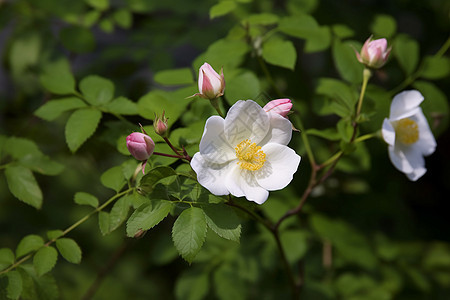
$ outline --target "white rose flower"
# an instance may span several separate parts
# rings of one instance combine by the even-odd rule
[[[191,166],[197,174],[198,182],[215,195],[224,195],[231,194],[237,197],[245,196],[247,200],[262,204],[267,200],[269,191],[278,190],[287,186],[292,179],[299,165],[301,158],[295,151],[286,146],[290,141],[292,134],[292,127],[290,121],[278,114],[266,111],[254,101],[250,100],[245,101],[240,100],[230,108],[225,120],[218,116],[212,116],[206,121],[205,128],[199,147],[200,151],[195,154],[191,161]]]
[[[424,157],[432,154],[435,150],[436,146],[436,142],[421,108],[419,106],[424,99],[421,93],[415,90],[401,92],[395,96],[391,104],[390,111],[390,116],[384,120],[382,128],[382,134],[384,139],[389,146],[389,157],[394,166],[400,171],[404,173],[411,181],[415,181],[426,173]]]

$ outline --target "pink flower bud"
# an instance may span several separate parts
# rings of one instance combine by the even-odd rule
[[[293,105],[290,99],[277,99],[269,102],[262,108],[267,112],[272,111],[270,112],[276,113],[284,117],[288,116],[287,115],[290,111]]]
[[[372,42],[372,37],[369,37],[364,44],[362,48],[360,53],[355,51],[358,61],[364,64],[369,67],[377,69],[382,67],[386,62],[389,56],[392,47],[387,48],[387,42],[385,38],[374,40]]]
[[[156,133],[161,136],[165,136],[168,128],[168,119],[164,116],[165,112],[164,110],[161,116],[162,117],[160,117],[155,114],[155,119],[153,124],[155,133]]]
[[[134,157],[138,160],[144,161],[148,159],[153,153],[155,146],[154,142],[148,135],[138,132],[134,132],[128,136],[127,135],[126,141],[127,147],[129,151],[132,155]]]
[[[220,76],[208,63],[204,63],[199,70],[199,75],[198,82],[199,92],[193,96],[200,96],[200,97],[212,100],[221,96],[224,94],[225,82],[223,73],[223,69],[222,67]]]

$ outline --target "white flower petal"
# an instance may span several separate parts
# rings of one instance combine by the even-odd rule
[[[382,129],[382,136],[386,143],[392,146],[394,146],[395,142],[395,130],[390,122],[386,117],[383,122]]]
[[[425,174],[427,170],[426,168],[416,168],[418,169],[414,169],[413,172],[406,174],[406,175],[411,181],[415,181],[417,180]]]
[[[242,169],[237,163],[230,168],[229,174],[226,180],[226,184],[228,189],[233,196],[240,197],[245,196],[247,200],[255,202],[259,204],[263,203],[267,200],[269,193],[268,191],[260,186],[255,178],[255,175],[253,171],[246,170]]]
[[[211,163],[207,160],[198,151],[193,157],[190,163],[191,167],[196,173],[198,182],[204,187],[209,190],[212,194],[220,196],[230,194],[225,184],[225,179],[228,175],[229,171],[229,163],[221,164],[217,164]]]
[[[286,145],[290,142],[292,135],[292,125],[290,121],[286,118],[276,113],[272,112],[268,112],[270,123],[270,128],[264,140],[259,143],[259,145],[264,145],[270,143],[276,143]]]
[[[398,147],[390,146],[388,148],[389,157],[393,165],[400,171],[404,173],[409,173],[413,172],[413,168],[412,167],[406,159],[404,154]]]
[[[229,110],[225,119],[224,127],[225,129],[225,135],[229,143],[234,146],[246,139],[250,139],[252,143],[258,144],[266,135],[270,127],[270,122],[267,113],[255,102],[251,100],[244,101],[239,99]]]
[[[419,139],[414,146],[420,147],[419,148],[422,154],[426,156],[430,155],[434,152],[437,145],[433,134],[432,133],[428,123],[421,109],[420,112],[415,115],[415,118],[419,128]]]
[[[402,147],[402,151],[405,157],[409,164],[414,170],[424,168],[425,164],[425,161],[419,147],[414,147],[414,144],[413,146],[406,147],[406,146]]]
[[[242,181],[243,183],[242,175],[243,177],[242,171],[243,171],[237,163],[237,161],[235,162],[231,162],[229,168],[228,176],[225,178],[224,183],[228,190],[233,196],[240,197],[245,196],[245,194],[241,186]]]
[[[405,91],[396,95],[393,99],[391,104],[390,111],[390,115],[389,119],[392,121],[397,120],[408,117],[416,113],[416,110],[420,104],[424,99],[424,98],[420,92],[416,90],[409,91]]]
[[[234,148],[230,146],[224,134],[224,119],[218,116],[211,116],[206,122],[204,131],[199,147],[200,153],[202,154],[203,158],[215,163],[220,164],[224,163],[236,158]]]
[[[263,167],[259,170],[254,172],[256,180],[261,187],[270,191],[277,190],[284,188],[292,181],[293,175],[297,170],[301,159],[301,157],[295,153],[295,151],[283,145],[272,143],[262,146],[262,150],[266,155],[266,161]]]

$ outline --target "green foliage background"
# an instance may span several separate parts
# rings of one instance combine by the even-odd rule
[[[386,37],[394,49],[388,64],[375,73],[368,88],[363,110],[369,121],[361,125],[361,132],[373,132],[379,129],[394,94],[406,89],[419,89],[425,97],[423,108],[437,139],[437,151],[426,160],[428,173],[417,182],[411,182],[390,164],[385,143],[373,138],[341,160],[334,175],[314,191],[299,218],[291,218],[282,225],[281,238],[289,262],[303,278],[302,299],[446,299],[450,293],[450,223],[448,218],[450,185],[450,149],[448,125],[449,60],[445,53],[435,56],[448,37],[450,3],[444,0],[422,1],[245,0],[207,1],[87,0],[83,1],[19,0],[0,3],[0,38],[2,61],[0,72],[0,167],[12,160],[16,163],[0,171],[0,269],[9,266],[16,256],[39,248],[46,238],[51,239],[123,188],[137,164],[127,156],[124,138],[142,123],[149,133],[154,115],[165,109],[171,125],[171,140],[178,146],[185,145],[191,156],[196,152],[206,118],[214,113],[207,101],[184,99],[196,92],[196,77],[199,66],[207,60],[217,71],[223,66],[227,85],[225,95],[230,105],[240,99],[253,99],[262,104],[278,97],[277,90],[293,98],[295,110],[301,117],[317,159],[322,162],[340,149],[339,141],[348,139],[348,118],[357,100],[363,67],[357,63],[350,45],[358,49],[369,36]],[[1,298],[30,299],[219,299],[282,299],[290,297],[289,285],[273,239],[261,225],[240,213],[240,243],[237,232],[209,230],[200,253],[184,253],[191,265],[179,257],[170,234],[190,214],[213,229],[214,209],[204,215],[194,208],[178,207],[178,219],[161,209],[160,218],[142,238],[133,239],[134,231],[123,224],[138,206],[136,199],[121,198],[115,208],[90,219],[54,245],[38,250],[34,262],[0,277]],[[309,178],[309,166],[300,134],[294,133],[291,145],[303,158],[293,182],[284,190],[271,193],[269,200],[256,213],[275,223],[289,209],[296,206]],[[175,159],[152,157],[151,166],[173,164]],[[163,141],[151,132],[160,153],[165,151]],[[130,221],[143,216],[135,212]],[[125,178],[116,175],[127,169]]]

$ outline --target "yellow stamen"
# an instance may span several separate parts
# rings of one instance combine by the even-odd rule
[[[401,143],[408,145],[415,143],[419,138],[419,133],[418,124],[413,120],[408,118],[404,118],[396,122],[395,127],[396,136]]]
[[[256,145],[256,143],[251,143],[250,139],[246,139],[241,142],[235,147],[236,155],[239,160],[238,164],[239,164],[242,169],[246,169],[251,171],[255,171],[261,168],[264,164],[266,160],[266,154],[261,150],[261,147]]]

